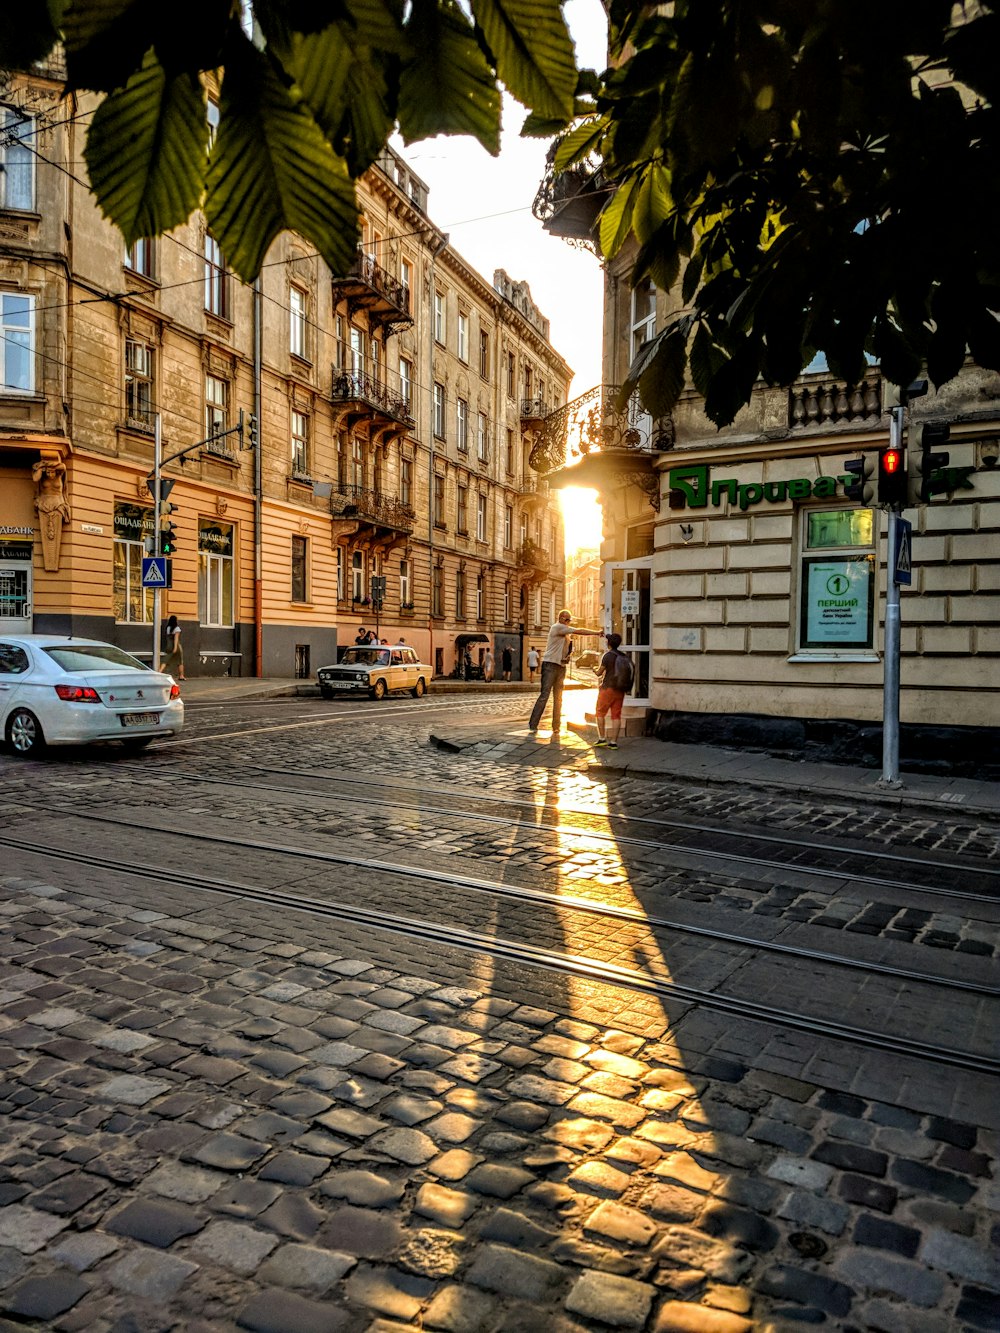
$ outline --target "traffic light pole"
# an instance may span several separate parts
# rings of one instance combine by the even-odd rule
[[[888,511],[887,558],[887,584],[884,641],[883,730],[883,768],[879,786],[898,787],[902,785],[899,778],[900,680],[901,631],[900,590],[896,578],[896,555],[899,506],[890,505]],[[902,452],[904,406],[900,404],[891,408],[890,423],[890,446]]]
[[[156,413],[154,419],[154,464],[153,477],[154,555],[160,555],[159,546],[162,456],[161,423],[160,413]],[[152,668],[155,672],[160,670],[160,652],[161,636],[160,627],[161,605],[161,590],[159,586],[153,586],[153,623]]]

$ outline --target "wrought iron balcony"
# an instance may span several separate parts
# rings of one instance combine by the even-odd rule
[[[551,493],[548,482],[541,477],[537,476],[525,475],[520,490],[520,498],[524,509],[533,509],[546,506],[551,496]]]
[[[414,420],[410,404],[400,389],[361,373],[349,373],[334,367],[331,397],[335,401],[354,405],[358,410],[358,415],[378,415],[404,426],[412,426]]]
[[[550,559],[545,550],[530,539],[526,539],[519,548],[517,560],[518,565],[524,572],[530,572],[537,580],[546,577],[550,570]]]
[[[596,223],[607,196],[607,189],[596,164],[583,163],[557,174],[553,166],[553,156],[556,145],[549,149],[546,171],[532,206],[532,213],[547,232],[596,253],[595,233]]]
[[[388,529],[403,533],[412,533],[415,521],[415,511],[411,506],[403,503],[398,497],[354,485],[343,485],[334,490],[331,496],[331,510],[336,518],[354,519],[377,528]]]
[[[379,265],[373,257],[360,253],[348,274],[333,277],[334,299],[346,299],[350,313],[364,309],[371,320],[391,333],[396,326],[413,323],[409,308],[409,291],[402,283]]]
[[[545,419],[550,410],[541,397],[537,396],[530,399],[522,399],[520,407],[520,414],[522,426],[527,422]]]
[[[633,395],[623,409],[617,406],[618,386],[601,384],[544,418],[541,424],[541,433],[529,456],[529,464],[536,472],[545,475],[572,465],[592,454],[631,454],[654,455],[673,447],[674,437],[671,421],[651,418],[642,408],[637,395]]]

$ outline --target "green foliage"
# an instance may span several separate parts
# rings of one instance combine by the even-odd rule
[[[592,112],[564,135],[555,154],[560,168],[597,153],[605,182],[613,186],[597,228],[602,252],[631,260],[634,283],[650,275],[664,289],[681,280],[682,309],[633,364],[623,394],[637,388],[650,410],[669,412],[687,382],[704,396],[709,417],[719,425],[732,421],[758,381],[788,385],[820,350],[834,373],[856,383],[873,354],[889,380],[906,384],[925,369],[936,385],[958,373],[969,349],[981,365],[1000,370],[1000,271],[994,234],[1000,194],[997,95],[1000,28],[994,0],[954,10],[950,0],[836,0],[676,0],[669,11],[612,0],[613,62]]]
[[[258,274],[269,244],[285,228],[311,240],[335,272],[344,273],[354,261],[358,213],[354,181],[377,159],[396,125],[406,142],[434,134],[472,134],[493,154],[499,151],[501,87],[505,85],[552,134],[593,105],[596,77],[581,81],[558,0],[472,0],[471,17],[452,0],[256,0],[254,40],[243,31],[237,0],[173,0],[166,6],[143,0],[40,0],[0,33],[0,67],[25,69],[63,42],[69,87],[106,93],[87,136],[86,159],[97,204],[129,241],[175,228],[200,206],[231,268],[248,282]],[[207,77],[221,84],[219,129],[209,157],[204,87]]]

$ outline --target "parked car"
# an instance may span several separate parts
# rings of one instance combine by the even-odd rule
[[[572,659],[576,667],[587,670],[592,670],[598,667],[602,657],[601,653],[591,650],[586,650],[573,659]]]
[[[35,755],[47,745],[53,746],[116,741],[132,751],[142,749],[156,737],[175,736],[183,727],[184,709],[178,684],[167,674],[157,672],[114,645],[94,640],[60,635],[0,635],[0,735],[17,756]]]
[[[419,661],[415,649],[407,645],[380,646],[379,645],[349,647],[337,664],[319,668],[317,673],[321,695],[327,699],[339,693],[351,695],[362,693],[373,699],[380,700],[390,693],[408,691],[417,699],[425,694],[433,672],[430,666]]]

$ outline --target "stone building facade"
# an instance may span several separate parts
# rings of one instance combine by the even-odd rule
[[[152,593],[141,586],[141,560],[157,526],[149,486],[157,417],[178,545],[160,611],[181,620],[189,675],[221,672],[309,677],[364,626],[393,641],[405,637],[440,674],[453,671],[470,643],[474,656],[510,645],[519,666],[525,636],[544,625],[563,596],[563,529],[556,498],[526,463],[540,420],[565,401],[572,372],[550,343],[548,323],[532,304],[528,288],[499,271],[490,283],[465,262],[429,216],[427,186],[389,149],[360,182],[361,242],[353,272],[335,279],[308,243],[288,233],[273,243],[256,288],[233,278],[199,215],[169,235],[124,248],[119,233],[101,218],[83,179],[83,137],[94,99],[63,99],[62,71],[56,63],[0,83],[0,253],[0,628],[91,634],[147,656],[153,651]]]
[[[636,402],[619,411],[614,396],[640,346],[664,326],[676,295],[645,285],[633,290],[627,252],[606,266],[603,384],[545,421],[532,463],[550,483],[594,486],[602,498],[607,627],[621,631],[637,663],[636,702],[647,705],[649,728],[668,739],[721,741],[876,764],[882,751],[887,512],[844,493],[855,479],[845,464],[888,445],[889,419],[877,365],[857,387],[835,381],[820,359],[788,390],[759,384],[733,424],[720,430],[708,421],[694,389],[685,391],[671,420],[652,421]],[[931,501],[909,508],[911,583],[901,588],[901,752],[904,768],[947,763],[980,773],[997,773],[1000,703],[1000,377],[969,362],[955,381],[910,402],[908,423],[941,422],[950,426],[949,464]]]

